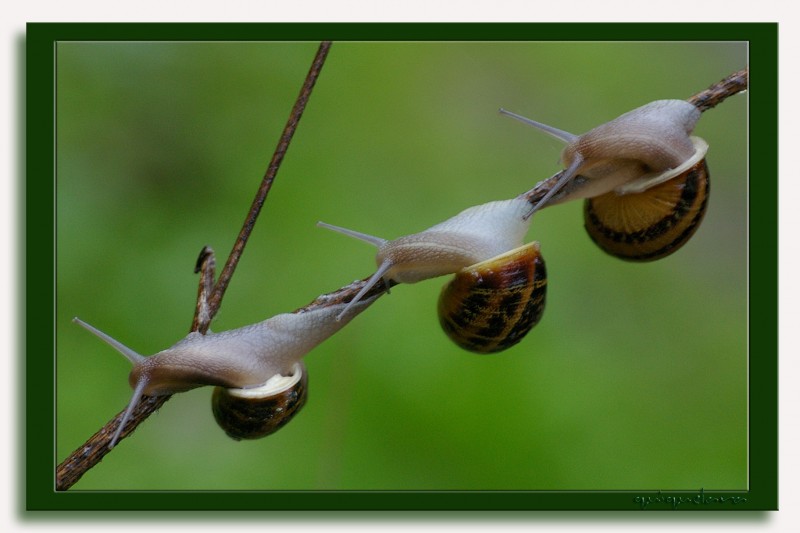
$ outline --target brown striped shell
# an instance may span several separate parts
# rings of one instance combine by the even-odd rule
[[[540,319],[544,310],[547,280],[545,265],[538,242],[534,242],[482,262],[469,266],[456,273],[455,278],[443,288],[439,298],[438,309],[440,323],[446,334],[458,345],[467,350],[484,354],[502,351],[518,343]]]
[[[295,363],[290,376],[275,376],[259,387],[235,389],[215,387],[212,397],[212,411],[216,421],[228,436],[236,440],[261,438],[273,434],[285,425],[301,410],[307,400],[308,380],[305,365],[301,363]]]
[[[676,251],[687,242],[697,229],[706,211],[709,192],[709,173],[704,157],[676,177],[638,193],[620,194],[613,191],[584,201],[584,223],[590,238],[604,251],[623,260],[642,262],[660,259]]]

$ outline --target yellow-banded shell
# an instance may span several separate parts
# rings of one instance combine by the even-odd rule
[[[606,252],[621,259],[641,262],[659,259],[673,253],[686,243],[698,228],[706,210],[709,192],[709,173],[704,157],[678,176],[639,193],[619,194],[613,191],[584,201],[584,226],[593,241]]]
[[[305,365],[301,363],[295,363],[290,376],[276,375],[260,387],[234,389],[215,387],[212,397],[212,411],[216,421],[228,436],[236,440],[261,438],[273,434],[285,425],[301,410],[307,399],[308,380]]]
[[[469,266],[456,273],[454,279],[444,287],[440,295],[438,309],[440,323],[446,334],[458,345],[467,350],[479,353],[491,353],[504,350],[518,343],[540,319],[544,310],[547,282],[545,265],[538,242],[533,242],[482,262]]]

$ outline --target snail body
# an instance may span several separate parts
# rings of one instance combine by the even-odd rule
[[[255,438],[272,433],[291,419],[305,402],[307,383],[306,369],[300,360],[312,349],[345,326],[350,320],[374,302],[375,297],[360,301],[344,320],[336,319],[345,303],[292,313],[279,314],[261,322],[225,332],[204,334],[193,332],[172,346],[148,357],[139,354],[99,330],[77,318],[73,320],[124,355],[134,365],[128,378],[134,393],[109,446],[113,447],[142,395],[155,396],[172,394],[208,385],[227,390],[215,393],[213,401],[215,418],[231,420],[241,415],[225,417],[223,412],[228,409],[251,412],[265,409],[264,404],[284,403],[283,407],[276,411],[286,419],[274,421],[268,425],[272,430],[262,434],[255,432],[243,432],[238,438]],[[287,391],[292,398],[290,404],[285,404]],[[243,407],[237,404],[242,399],[251,407]],[[228,434],[236,431],[226,427],[220,422]],[[264,384],[260,394],[256,391]],[[288,376],[292,379],[277,379]],[[223,416],[217,416],[219,410]]]
[[[585,199],[584,217],[586,229],[595,243],[608,253],[627,260],[644,261],[661,258],[679,249],[696,230],[705,212],[709,188],[709,175],[705,160],[708,145],[703,139],[690,135],[702,113],[693,105],[683,100],[658,100],[630,111],[581,135],[574,135],[506,111],[502,112],[544,131],[567,143],[560,156],[565,169],[554,177],[555,183],[532,209],[532,213],[545,206],[576,199]]]
[[[402,283],[412,283],[448,274],[457,274],[449,286],[458,287],[458,290],[445,288],[439,302],[440,322],[448,336],[463,348],[481,353],[489,353],[510,347],[523,337],[540,318],[544,306],[545,270],[538,243],[522,244],[530,224],[531,205],[523,198],[491,202],[469,208],[451,218],[424,231],[392,240],[388,240],[321,222],[317,225],[369,242],[379,248],[376,256],[377,270],[350,304],[355,302],[381,279]],[[527,297],[527,311],[513,312],[497,308],[498,303],[503,304]],[[522,318],[528,324],[517,326],[497,327],[497,319],[512,319],[517,321]],[[525,277],[529,283],[539,283],[538,293],[530,300],[532,292],[519,281]],[[486,338],[491,333],[500,336],[514,332],[515,340],[511,342],[498,338]],[[517,273],[524,271],[526,276],[504,276],[495,274],[507,268]],[[470,294],[466,280],[472,281],[476,293]],[[524,268],[519,265],[521,261],[528,261]],[[345,307],[340,318],[349,311]],[[522,248],[525,252],[511,254]],[[481,275],[484,271],[492,274]]]

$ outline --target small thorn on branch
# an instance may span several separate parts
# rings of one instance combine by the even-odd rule
[[[212,317],[209,312],[208,300],[214,288],[216,262],[214,252],[209,246],[205,246],[201,251],[197,260],[194,273],[200,273],[200,277],[195,311],[192,324],[190,331],[197,331],[204,334],[208,331]]]

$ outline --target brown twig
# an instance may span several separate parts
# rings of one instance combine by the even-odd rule
[[[278,145],[270,162],[244,223],[226,263],[209,298],[208,305],[208,321],[199,324],[198,332],[205,333],[218,310],[225,292],[230,281],[265,200],[290,143],[317,79],[330,49],[331,42],[322,42],[312,63],[311,67],[282,134]]]
[[[72,486],[89,470],[101,461],[110,450],[109,445],[115,430],[124,413],[124,409],[113,419],[104,425],[98,432],[93,435],[82,445],[74,451],[56,469],[56,490],[61,491],[67,490]],[[144,396],[135,409],[119,437],[120,442],[137,427],[140,422],[159,409],[172,396]]]
[[[202,324],[209,324],[211,320],[209,309],[208,300],[213,290],[216,264],[214,253],[210,247],[205,246],[201,251],[197,260],[194,272],[200,273],[200,277],[195,312],[190,331],[199,331]]]
[[[289,145],[329,51],[332,42],[321,43],[280,138],[278,145],[269,164],[244,223],[218,281],[212,288],[214,269],[213,251],[207,247],[202,250],[195,270],[201,272],[200,286],[198,290],[198,298],[191,330],[205,333],[217,311],[249,237]],[[115,430],[124,415],[124,409],[65,459],[56,469],[56,490],[62,491],[67,490],[100,461],[111,450],[109,446]],[[155,397],[144,396],[134,410],[119,437],[120,442],[141,423],[165,403],[171,396]]]
[[[255,200],[231,255],[237,259],[229,259],[221,276],[213,291],[209,290],[205,277],[209,271],[213,279],[213,265],[208,263],[213,260],[213,252],[205,247],[198,260],[198,268],[201,272],[201,277],[196,316],[191,329],[195,330],[195,323],[203,322],[197,316],[203,316],[201,300],[212,292],[212,298],[216,297],[215,304],[209,303],[209,322],[218,309],[220,301],[252,228],[252,224],[262,205],[277,170],[271,171],[274,162],[280,163],[291,136],[286,130],[293,132],[299,117],[294,110],[288,122],[294,121],[294,127],[286,129],[259,191],[259,196],[263,195],[262,200]],[[66,490],[101,459],[108,451],[108,444],[121,415],[108,423],[57,468],[57,490]],[[748,75],[746,69],[730,76],[687,100],[702,111],[714,107],[730,96],[747,89]],[[334,291],[320,296],[293,312],[297,313],[348,302],[360,291],[370,276]],[[164,396],[156,398],[145,397],[134,412],[120,437],[120,441],[146,418],[161,406],[170,396]],[[519,196],[535,205],[558,179],[560,172],[553,176],[538,183],[535,187]],[[383,293],[396,283],[378,283],[366,293],[365,298]],[[316,69],[318,75],[321,65],[317,57],[309,75]],[[308,96],[305,92],[308,81],[297,100],[307,101]],[[226,276],[225,285],[221,286],[222,276]],[[276,155],[283,145],[282,155]]]
[[[732,74],[701,92],[687,99],[688,102],[693,104],[702,112],[714,107],[729,97],[747,90],[749,83],[749,69],[746,68]]]

